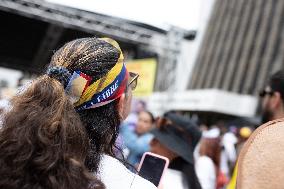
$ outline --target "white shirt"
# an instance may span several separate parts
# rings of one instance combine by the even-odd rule
[[[171,169],[167,169],[162,179],[161,188],[164,189],[188,189],[188,185],[187,182],[184,177],[181,171],[179,171]]]
[[[99,168],[98,175],[98,176],[104,184],[106,188],[107,189],[158,189],[152,183],[135,174],[130,171],[120,162],[116,159],[112,157],[107,155],[103,155],[101,161]]]
[[[197,176],[201,185],[202,189],[215,189],[216,187],[216,174],[215,167],[213,162],[209,157],[205,156],[200,156],[197,160],[195,166]]]
[[[224,147],[225,148],[221,151],[220,164],[220,168],[223,174],[224,173],[228,178],[229,176],[230,169],[229,167],[229,163],[231,163],[231,165],[234,165],[237,157],[235,146],[235,145],[237,142],[237,137],[232,133],[228,132],[226,133],[225,133],[222,139],[222,144]]]

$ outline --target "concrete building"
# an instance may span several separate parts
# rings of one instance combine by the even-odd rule
[[[183,83],[186,80],[186,89],[183,88],[173,93],[156,93],[151,100],[151,107],[155,109],[159,112],[163,109],[172,109],[196,112],[212,112],[237,116],[241,116],[252,117],[256,115],[258,100],[257,96],[258,92],[263,86],[269,75],[279,69],[283,68],[284,53],[284,27],[283,23],[284,17],[284,1],[280,0],[216,0],[213,4],[209,22],[205,22],[205,30],[198,31],[198,34],[203,33],[200,41],[196,41],[198,52],[192,51],[187,52],[192,53],[197,57],[192,59],[194,66],[193,70],[187,70],[185,65],[179,65],[185,68],[184,72],[191,72],[189,78],[184,77]],[[177,75],[176,80],[181,81],[184,74],[181,70]]]

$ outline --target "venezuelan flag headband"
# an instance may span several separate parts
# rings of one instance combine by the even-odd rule
[[[112,45],[120,51],[120,56],[117,61],[116,65],[103,77],[91,84],[92,79],[93,78],[79,71],[74,71],[71,77],[65,90],[66,90],[67,94],[70,94],[72,98],[71,98],[77,111],[99,107],[107,104],[119,98],[124,92],[127,86],[128,76],[128,72],[123,61],[124,59],[122,52],[117,42],[111,39],[107,38],[99,38],[102,40]]]

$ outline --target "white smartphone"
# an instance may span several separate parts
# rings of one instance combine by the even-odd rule
[[[145,152],[142,158],[138,168],[138,175],[142,177],[153,183],[156,187],[159,187],[160,184],[165,171],[168,168],[169,162],[168,158],[149,152]]]

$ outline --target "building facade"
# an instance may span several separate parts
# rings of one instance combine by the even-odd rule
[[[284,0],[215,0],[212,9],[209,20],[206,24],[206,28],[203,35],[194,63],[194,67],[188,80],[186,89],[179,91],[174,94],[168,93],[161,93],[153,95],[153,107],[160,111],[163,107],[163,104],[168,104],[169,109],[202,112],[214,112],[236,116],[255,117],[258,105],[258,93],[264,86],[269,75],[284,67]]]
[[[195,66],[192,77],[188,84],[188,89],[209,89],[213,88],[240,94],[251,95],[256,95],[263,86],[269,75],[283,67],[284,53],[284,0],[216,0],[214,8],[203,41]]]

